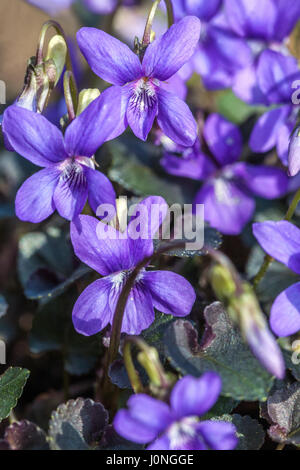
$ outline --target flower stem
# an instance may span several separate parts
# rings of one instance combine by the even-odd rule
[[[16,416],[13,410],[12,409],[9,415],[9,423],[10,425],[18,421]]]
[[[150,44],[152,27],[154,19],[156,12],[161,0],[155,0],[152,6],[148,16],[145,28],[142,42],[142,46],[145,48],[146,47]],[[172,1],[170,0],[164,0],[166,5],[167,10],[168,22],[168,27],[172,26],[174,22],[174,15]]]
[[[104,366],[103,383],[104,395],[107,395],[107,393],[110,388],[110,383],[108,375],[109,367],[116,358],[117,356],[120,342],[123,319],[128,298],[133,287],[136,279],[140,271],[144,268],[155,258],[160,256],[160,255],[172,250],[182,248],[185,246],[185,242],[181,241],[177,243],[173,242],[163,246],[153,254],[143,259],[135,268],[128,277],[119,297],[113,319],[112,328],[112,332]]]
[[[133,342],[131,337],[127,337],[124,345],[123,354],[124,362],[130,382],[135,393],[142,393],[143,391],[143,386],[134,365],[131,352],[131,346]]]
[[[67,46],[66,63],[66,69],[72,73],[73,73],[73,67],[67,40],[63,29],[59,23],[53,20],[50,20],[44,23],[40,33],[37,50],[36,55],[36,61],[35,66],[42,65],[44,61],[44,57],[43,53],[45,40],[46,35],[49,28],[53,27],[57,34],[61,35],[65,42]],[[71,88],[71,92],[73,101],[75,104],[77,100],[77,92],[75,79],[73,79],[76,86]]]
[[[271,255],[266,255],[264,259],[263,263],[261,267],[256,275],[253,280],[253,284],[254,288],[256,288],[264,277],[270,265],[273,261],[275,259],[270,256]],[[300,188],[296,193],[293,199],[283,220],[287,221],[291,221],[300,200]]]
[[[285,216],[284,220],[289,221],[291,220],[297,208],[298,204],[300,200],[300,188],[296,193],[291,203]]]
[[[71,71],[67,70],[64,75],[63,83],[64,89],[64,94],[70,123],[71,121],[75,119],[76,115],[75,109],[76,111],[78,103],[77,92],[77,88],[73,73]]]
[[[56,33],[61,35],[65,41],[68,46],[66,36],[63,29],[59,23],[53,20],[49,20],[43,24],[40,34],[36,56],[36,65],[40,65],[42,64],[44,59],[43,54],[43,52],[45,40],[46,35],[49,28],[52,27],[55,29]],[[67,69],[72,71],[72,63],[69,51],[69,48],[67,51],[66,63],[66,67]]]

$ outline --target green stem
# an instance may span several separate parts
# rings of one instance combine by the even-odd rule
[[[145,28],[142,42],[142,46],[145,48],[146,47],[150,44],[152,27],[154,19],[156,12],[161,0],[155,0],[155,1],[152,6],[148,16]],[[173,10],[172,1],[170,0],[164,0],[166,5],[167,10],[168,22],[168,27],[171,27],[174,22],[174,14]]]
[[[13,410],[11,410],[9,416],[9,423],[10,425],[18,421],[15,414]]]
[[[265,255],[264,261],[261,267],[256,275],[253,280],[253,284],[254,288],[256,288],[264,277],[271,263],[273,262],[274,258],[273,258],[269,255]],[[287,221],[291,221],[300,200],[300,188],[296,193],[293,199],[283,220]]]
[[[75,119],[76,115],[76,111],[78,104],[77,89],[75,80],[72,72],[68,70],[67,70],[64,75],[63,83],[64,89],[64,93],[69,119],[70,122]]]
[[[36,66],[43,64],[44,58],[43,54],[45,39],[47,32],[49,28],[53,27],[57,34],[61,35],[65,41],[67,46],[66,65],[66,69],[73,73],[73,67],[69,49],[67,39],[63,29],[59,23],[53,20],[50,20],[44,23],[40,33],[37,50],[36,55]],[[73,87],[71,91],[72,93],[72,99],[76,104],[77,96]]]
[[[284,220],[289,221],[291,220],[297,208],[298,204],[300,200],[300,188],[296,193],[291,203],[285,216]]]
[[[131,346],[133,342],[130,337],[127,337],[125,341],[123,352],[124,363],[126,368],[129,379],[133,389],[135,393],[142,393],[143,391],[143,386],[134,365],[131,352]]]
[[[143,259],[129,275],[119,297],[113,319],[112,328],[112,333],[104,367],[103,380],[103,384],[104,394],[110,387],[110,383],[108,375],[109,366],[116,359],[120,343],[121,331],[125,309],[131,290],[140,271],[144,268],[155,258],[171,250],[184,247],[186,243],[181,241],[177,243],[171,243],[161,247],[157,252]]]
[[[167,8],[168,24],[169,29],[174,23],[174,11],[172,3],[172,0],[164,0]]]
[[[43,24],[40,34],[36,56],[36,65],[41,65],[43,62],[44,57],[43,56],[43,51],[44,47],[45,39],[48,29],[52,27],[55,29],[56,33],[61,35],[65,41],[68,47],[66,36],[63,29],[58,22],[57,22],[53,20],[49,20]],[[72,71],[73,70],[72,65],[71,56],[70,58],[69,47],[67,51],[66,63],[66,67],[67,69]]]

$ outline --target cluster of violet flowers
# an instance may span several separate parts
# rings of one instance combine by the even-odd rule
[[[200,181],[194,204],[205,204],[205,221],[225,235],[239,235],[255,212],[255,198],[276,199],[286,195],[300,168],[300,131],[296,128],[299,106],[291,101],[293,85],[300,77],[298,63],[288,50],[286,41],[300,17],[300,3],[291,0],[173,0],[176,22],[161,36],[142,44],[135,52],[125,44],[100,29],[83,26],[77,33],[77,42],[81,52],[94,73],[110,85],[79,114],[69,117],[69,124],[64,132],[37,111],[35,96],[19,99],[4,111],[2,129],[7,148],[16,152],[42,169],[28,178],[18,191],[16,198],[16,214],[21,220],[36,223],[42,222],[56,211],[70,222],[71,240],[76,256],[102,276],[82,292],[73,308],[73,325],[80,334],[91,336],[113,323],[120,297],[129,278],[140,263],[149,258],[135,278],[124,311],[121,332],[130,335],[138,335],[152,324],[155,318],[155,310],[177,317],[188,316],[197,297],[191,284],[177,273],[150,269],[150,259],[154,252],[152,239],[163,220],[151,221],[150,211],[152,204],[159,204],[163,216],[167,211],[167,204],[162,197],[150,196],[138,204],[149,214],[148,238],[135,240],[129,236],[135,224],[132,218],[126,229],[127,237],[122,237],[112,225],[105,225],[93,216],[81,214],[87,201],[95,214],[101,204],[115,205],[116,193],[109,179],[96,168],[94,154],[104,143],[119,136],[129,127],[137,138],[146,141],[151,131],[163,149],[162,166],[167,173]],[[148,445],[147,449],[233,449],[237,443],[235,428],[231,423],[201,420],[202,416],[215,404],[221,391],[221,381],[216,373],[207,373],[199,379],[187,376],[178,381],[171,392],[169,404],[143,394],[133,395],[128,402],[128,409],[120,410],[115,417],[114,426],[120,435],[135,442]],[[196,120],[185,100],[186,82],[196,71],[207,90],[232,89],[238,97],[251,105],[260,105],[264,111],[251,132],[249,146],[254,153],[263,154],[276,148],[282,168],[245,162],[242,155],[243,137],[239,128],[217,113]],[[266,253],[300,274],[300,230],[288,220],[278,222],[262,222],[253,225],[254,235]],[[272,306],[270,324],[274,333],[279,336],[289,336],[300,331],[300,282],[280,293]],[[44,2],[37,0],[27,1],[52,14],[71,6],[73,0]],[[97,13],[111,13],[116,7],[117,1],[82,0],[86,7]],[[271,371],[278,377],[283,378],[283,365],[280,371]],[[262,349],[260,344],[253,352],[259,357]],[[126,6],[137,2],[125,1]]]

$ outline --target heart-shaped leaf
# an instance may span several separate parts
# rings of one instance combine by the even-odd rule
[[[79,398],[75,400],[70,400],[65,404],[60,405],[52,414],[49,429],[49,439],[51,450],[87,450],[90,448],[97,447],[104,430],[108,423],[108,414],[101,403],[96,403],[89,399]]]
[[[30,373],[27,369],[23,369],[18,367],[11,367],[6,370],[4,374],[0,376],[0,421],[8,417],[11,411],[16,405],[18,400],[22,394],[25,385]]]
[[[191,322],[183,320],[177,320],[169,327],[165,335],[166,353],[172,365],[184,375],[188,374],[198,377],[208,371],[215,371],[222,377],[222,395],[231,397],[237,400],[259,401],[265,401],[274,379],[263,369],[230,321],[221,303],[215,302],[205,309],[206,331],[200,347],[198,340],[198,334]]]

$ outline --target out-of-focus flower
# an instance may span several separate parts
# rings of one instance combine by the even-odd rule
[[[128,124],[138,138],[146,140],[155,118],[165,134],[177,143],[187,146],[194,144],[197,134],[197,126],[192,114],[185,102],[165,89],[161,82],[167,82],[190,58],[194,52],[199,38],[200,30],[200,21],[195,17],[187,17],[171,27],[165,34],[148,45],[141,64],[139,57],[124,44],[103,31],[92,28],[82,28],[77,34],[77,38],[80,49],[94,72],[104,80],[113,84],[115,89],[122,98],[122,107],[120,111],[120,117],[117,124],[122,134]]]
[[[99,14],[109,14],[113,12],[117,6],[118,4],[118,0],[82,0],[82,1],[86,8],[92,12]],[[123,5],[121,6],[132,6],[137,4],[141,0],[122,0],[121,4]]]
[[[114,107],[111,102],[117,103],[118,99],[115,95],[115,91],[112,89],[105,92],[88,106],[68,127],[64,136],[58,128],[41,115],[14,105],[6,109],[3,130],[14,150],[34,164],[44,168],[27,179],[18,191],[16,198],[16,214],[22,220],[36,223],[45,219],[57,209],[60,215],[70,221],[80,213],[88,199],[92,208],[95,212],[101,203],[115,204],[115,192],[107,177],[95,169],[92,157],[101,144],[112,137],[115,129],[115,122],[118,116],[120,104]],[[100,130],[95,133],[97,126]]]
[[[297,22],[300,18],[300,3],[293,0],[225,0],[225,10],[229,25],[236,34],[249,39],[260,40],[264,41],[268,43],[275,41],[281,43],[292,31]]]
[[[204,84],[207,89],[218,89],[232,87],[235,75],[238,71],[243,69],[252,62],[252,53],[250,48],[245,40],[232,31],[222,10],[222,0],[178,0],[173,2],[176,19],[184,17],[186,15],[193,15],[198,17],[201,21],[201,32],[199,45],[194,55],[189,62],[180,73],[186,78],[189,78],[194,71],[200,74]]]
[[[122,290],[130,274],[139,263],[147,257],[153,255],[153,243],[152,239],[159,228],[167,212],[168,207],[163,198],[154,196],[147,198],[139,204],[136,211],[145,215],[144,228],[140,236],[136,238],[136,218],[132,217],[125,232],[120,232],[111,226],[105,224],[92,217],[83,215],[71,223],[71,238],[75,253],[79,259],[103,276],[85,289],[79,297],[73,309],[73,321],[75,329],[80,333],[88,336],[93,335],[112,323],[118,300]],[[195,300],[195,293],[193,287],[181,276],[169,271],[147,271],[143,268],[137,276],[126,305],[122,326],[122,332],[129,334],[138,334],[151,325],[155,318],[154,307],[164,313],[181,317],[189,314]],[[160,208],[160,213],[158,217],[154,218],[151,211],[153,204]]]
[[[286,165],[288,164],[288,153],[290,137],[295,126],[297,117],[300,107],[292,103],[293,82],[300,80],[300,71],[296,59],[290,56],[285,56],[278,52],[267,50],[260,55],[257,66],[256,75],[256,95],[260,94],[260,101],[269,106],[274,105],[276,106],[263,114],[257,121],[254,127],[251,135],[249,144],[251,149],[256,152],[264,153],[275,147],[282,162]],[[290,164],[289,169],[292,176],[296,174],[292,164]]]
[[[288,178],[282,170],[268,166],[259,166],[237,161],[241,154],[242,146],[242,140],[238,127],[216,114],[211,114],[206,121],[203,132],[204,138],[211,152],[210,156],[202,151],[198,140],[192,148],[184,150],[181,159],[173,153],[165,153],[161,163],[167,172],[171,174],[205,181],[202,187],[196,196],[193,204],[205,204],[205,220],[224,234],[239,234],[245,225],[252,217],[255,207],[255,195],[268,199],[280,197],[285,194],[287,190]],[[177,150],[182,153],[182,148]]]
[[[43,10],[50,15],[55,15],[61,11],[65,9],[67,9],[73,4],[74,0],[26,0],[26,2],[34,6]]]
[[[199,417],[205,414],[216,402],[221,391],[221,380],[217,373],[208,372],[198,379],[191,376],[186,376],[177,382],[172,391],[170,398],[170,405],[144,394],[132,395],[127,403],[128,409],[119,410],[114,420],[113,426],[121,436],[129,440],[142,444],[149,444],[146,450],[230,450],[235,448],[238,441],[234,424],[222,421],[199,420]]]
[[[43,10],[50,15],[56,15],[61,11],[70,8],[75,1],[76,0],[24,0],[28,3]],[[118,4],[118,0],[81,0],[84,6],[89,10],[94,13],[99,14],[108,14],[112,13]],[[136,4],[140,0],[123,0],[122,4],[126,6],[131,6]]]
[[[300,274],[300,230],[290,222],[285,221],[273,222],[269,221],[267,222],[257,223],[253,224],[253,231],[254,235],[266,253],[267,253],[278,261],[284,264],[295,273]],[[275,334],[279,336],[289,336],[296,333],[300,330],[300,282],[289,287],[280,294],[275,300],[271,308],[270,325]]]
[[[293,0],[225,0],[224,7],[225,14],[229,25],[232,31],[248,42],[251,47],[253,54],[253,62],[235,76],[233,90],[241,99],[251,103],[265,103],[264,99],[259,88],[258,81],[256,74],[260,61],[260,54],[265,50],[272,50],[282,54],[284,56],[289,55],[286,39],[292,31],[300,17],[300,3]],[[277,79],[272,78],[272,83]]]

